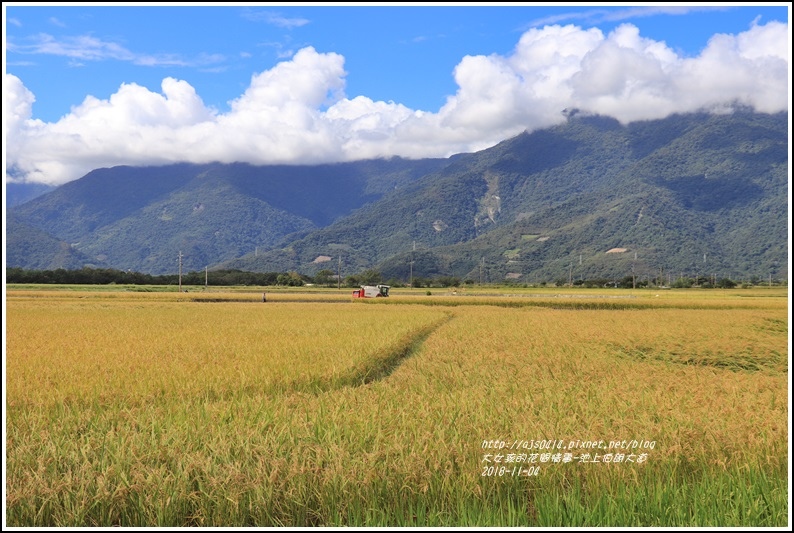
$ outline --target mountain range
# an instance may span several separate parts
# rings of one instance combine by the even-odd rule
[[[236,269],[257,272],[295,271],[313,276],[322,269],[345,275],[376,269],[384,279],[450,276],[482,281],[538,282],[559,279],[621,278],[627,275],[652,276],[786,277],[788,269],[788,113],[766,114],[743,111],[726,114],[694,113],[623,125],[613,119],[569,110],[564,124],[518,135],[486,150],[443,158],[414,160],[394,158],[321,165],[177,164],[164,166],[103,168],[7,209],[6,266],[34,269],[105,267],[155,274],[174,273],[181,258],[183,270]]]

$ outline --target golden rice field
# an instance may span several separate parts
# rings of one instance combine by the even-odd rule
[[[393,289],[390,299],[352,300],[347,290],[268,291],[266,304],[257,290],[163,292],[9,289],[6,293],[6,526],[444,526],[783,527],[789,524],[789,373],[788,297],[786,289],[714,291],[592,290],[417,291]]]

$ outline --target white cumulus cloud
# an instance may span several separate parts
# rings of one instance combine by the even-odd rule
[[[158,93],[128,82],[106,100],[89,96],[58,121],[49,124],[33,118],[35,97],[18,77],[7,73],[4,82],[4,129],[7,165],[26,181],[60,184],[80,177],[89,171],[104,166],[162,164],[173,162],[247,162],[255,164],[309,164],[397,155],[414,158],[439,157],[482,149],[523,131],[547,127],[565,120],[561,110],[571,108],[612,116],[623,123],[664,117],[675,112],[728,109],[736,103],[769,113],[788,110],[789,25],[772,21],[766,25],[755,24],[739,35],[716,34],[697,57],[680,57],[664,43],[642,37],[635,26],[625,23],[606,35],[600,29],[553,25],[526,31],[509,55],[464,56],[453,72],[458,88],[435,113],[413,110],[399,103],[374,101],[365,95],[346,96],[344,58],[337,53],[321,53],[310,47],[301,49],[291,58],[253,76],[247,89],[222,113],[205,105],[192,86],[184,80],[165,78]]]

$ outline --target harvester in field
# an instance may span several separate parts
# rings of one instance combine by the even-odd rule
[[[353,298],[365,298],[388,297],[389,293],[390,286],[386,285],[378,285],[376,286],[361,286],[360,289],[354,290],[352,293]]]

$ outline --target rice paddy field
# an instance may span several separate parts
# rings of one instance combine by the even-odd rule
[[[789,305],[787,289],[682,290],[444,289],[431,292],[393,289],[389,298],[353,301],[348,290],[272,290],[268,288],[151,292],[133,287],[93,289],[6,287],[5,418],[5,525],[10,527],[115,526],[216,526],[303,527],[307,526],[782,527],[789,525]]]

